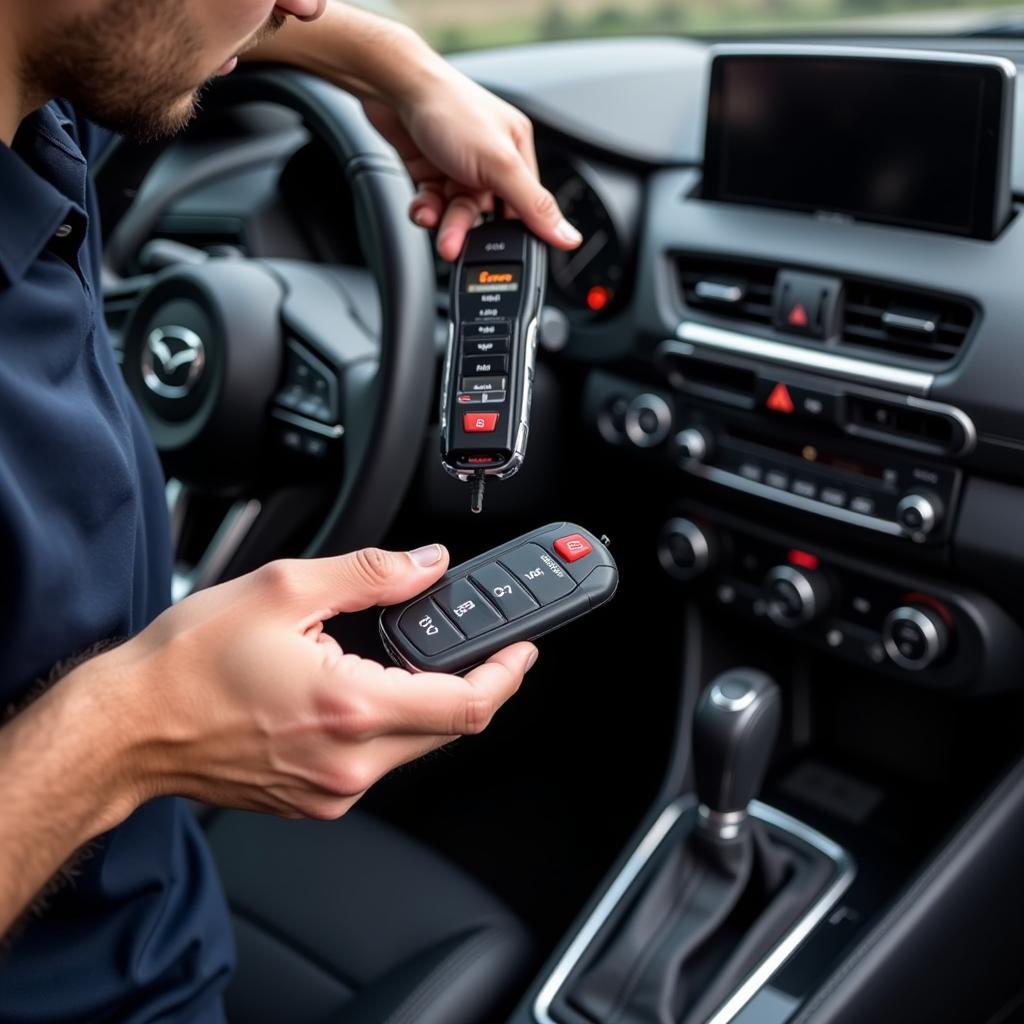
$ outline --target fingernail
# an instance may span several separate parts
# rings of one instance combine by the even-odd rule
[[[556,230],[559,237],[568,243],[579,244],[582,240],[582,235],[573,225],[563,218]]]
[[[440,546],[436,544],[432,544],[409,551],[409,556],[418,567],[426,568],[437,564],[442,558],[442,550]]]
[[[540,652],[535,648],[530,655],[525,666],[524,672],[528,672],[533,667],[537,660]]]
[[[429,219],[428,212],[424,209],[420,209],[413,216],[414,223],[419,226],[425,228]]]

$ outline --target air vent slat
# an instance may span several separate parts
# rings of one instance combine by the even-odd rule
[[[695,257],[680,257],[677,263],[678,278],[687,305],[722,316],[755,323],[770,324],[772,317],[771,305],[776,271],[773,267],[741,260]]]
[[[967,303],[912,290],[848,280],[845,284],[844,321],[842,342],[872,348],[892,354],[933,361],[948,361],[956,356],[968,336],[975,312]]]
[[[853,278],[843,278],[841,330],[838,338],[826,339],[827,344],[871,350],[914,361],[947,362],[955,358],[969,338],[977,315],[974,306],[967,301],[897,286],[871,283]],[[758,326],[773,326],[775,282],[781,267],[739,258],[684,254],[676,257],[677,278],[687,307]],[[798,339],[802,344],[814,339],[802,337]]]

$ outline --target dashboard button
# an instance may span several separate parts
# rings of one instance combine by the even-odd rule
[[[846,492],[837,488],[828,487],[821,489],[820,496],[820,500],[825,503],[835,507],[842,508],[846,506],[848,497]]]
[[[792,482],[791,490],[795,494],[806,498],[813,499],[817,499],[817,485],[812,481],[797,479]]]
[[[772,487],[785,490],[789,488],[789,477],[787,473],[777,470],[769,470],[766,475],[765,482]]]
[[[746,479],[756,482],[760,482],[763,475],[763,468],[755,463],[745,462],[739,466],[739,475]]]
[[[874,515],[876,507],[874,499],[866,496],[854,496],[850,503],[850,509],[857,513],[865,515]]]

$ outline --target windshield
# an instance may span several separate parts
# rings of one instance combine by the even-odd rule
[[[953,3],[931,0],[618,0],[525,0],[503,5],[467,0],[386,0],[373,6],[409,21],[439,49],[447,52],[546,40],[643,34],[710,35],[822,32],[873,34],[1005,34],[1024,25],[1024,7],[1017,3]]]

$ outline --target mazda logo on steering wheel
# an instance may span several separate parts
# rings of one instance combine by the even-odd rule
[[[168,326],[153,330],[148,337],[142,351],[141,366],[143,381],[150,390],[161,397],[172,399],[184,398],[190,393],[203,371],[206,359],[205,349],[201,338],[192,330],[179,326]]]

